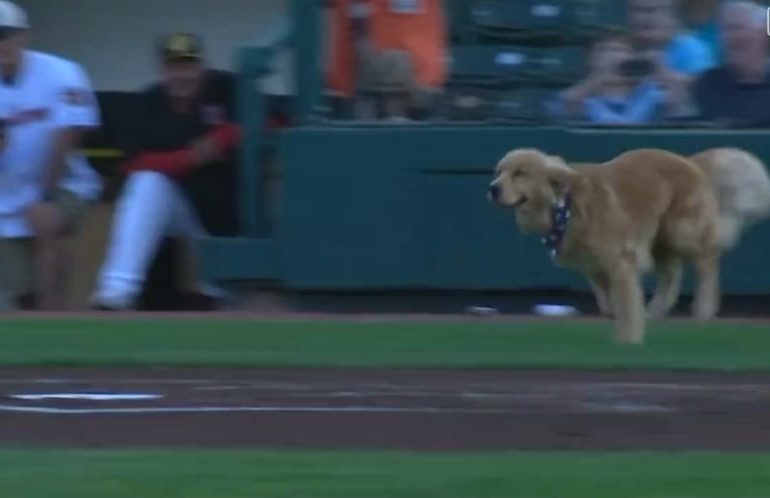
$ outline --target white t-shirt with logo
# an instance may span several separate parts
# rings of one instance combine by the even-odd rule
[[[78,64],[56,56],[33,51],[26,51],[19,72],[11,85],[0,80],[0,117],[8,122],[6,145],[0,153],[0,237],[22,237],[32,235],[22,212],[43,198],[43,183],[57,133],[64,127],[94,127],[100,124],[98,104],[86,73]],[[96,200],[102,191],[101,179],[81,153],[73,150],[67,158],[66,170],[58,185],[85,200]]]

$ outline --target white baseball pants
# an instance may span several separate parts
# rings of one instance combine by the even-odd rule
[[[141,291],[146,275],[162,239],[166,236],[172,236],[193,239],[204,236],[205,232],[191,206],[179,186],[165,175],[151,171],[141,171],[130,174],[117,205],[110,238],[93,301],[116,308],[130,308]]]

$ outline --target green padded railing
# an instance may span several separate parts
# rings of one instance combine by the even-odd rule
[[[260,170],[259,166],[260,154],[265,145],[264,134],[264,126],[267,115],[267,102],[261,90],[260,80],[272,72],[272,64],[279,49],[290,46],[292,39],[292,28],[281,19],[268,25],[272,28],[251,44],[240,49],[237,55],[237,92],[236,96],[237,116],[244,133],[244,140],[239,151],[239,215],[243,236],[254,237],[258,235],[260,220],[265,219],[265,213],[260,212],[264,207],[258,201],[256,193],[262,191]]]
[[[305,121],[320,107],[323,91],[321,60],[319,47],[324,46],[322,37],[323,33],[322,25],[323,19],[322,0],[292,0],[290,5],[291,9],[290,14],[294,24],[293,34],[294,64],[296,87],[293,119],[298,123]]]
[[[236,96],[237,118],[243,129],[244,139],[239,151],[238,164],[239,168],[238,187],[239,202],[238,212],[241,229],[241,237],[206,237],[200,240],[197,246],[200,278],[210,281],[235,280],[278,279],[279,264],[276,240],[260,237],[261,221],[267,219],[264,203],[260,203],[258,193],[263,191],[260,160],[264,157],[263,152],[270,142],[263,132],[268,110],[266,99],[262,92],[260,81],[273,71],[272,64],[281,48],[291,47],[293,40],[293,26],[282,19],[267,23],[267,29],[259,38],[238,51],[236,60],[237,82]]]

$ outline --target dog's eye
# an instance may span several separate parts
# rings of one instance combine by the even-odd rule
[[[516,178],[520,177],[524,175],[524,172],[519,170],[512,172],[511,175],[512,178]]]

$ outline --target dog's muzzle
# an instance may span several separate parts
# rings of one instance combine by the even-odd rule
[[[520,207],[525,204],[528,200],[529,199],[525,196],[523,196],[518,199],[511,207],[515,209]]]
[[[500,194],[500,189],[499,185],[493,184],[492,183],[489,187],[488,192],[488,199],[493,202],[498,202],[498,201]]]

